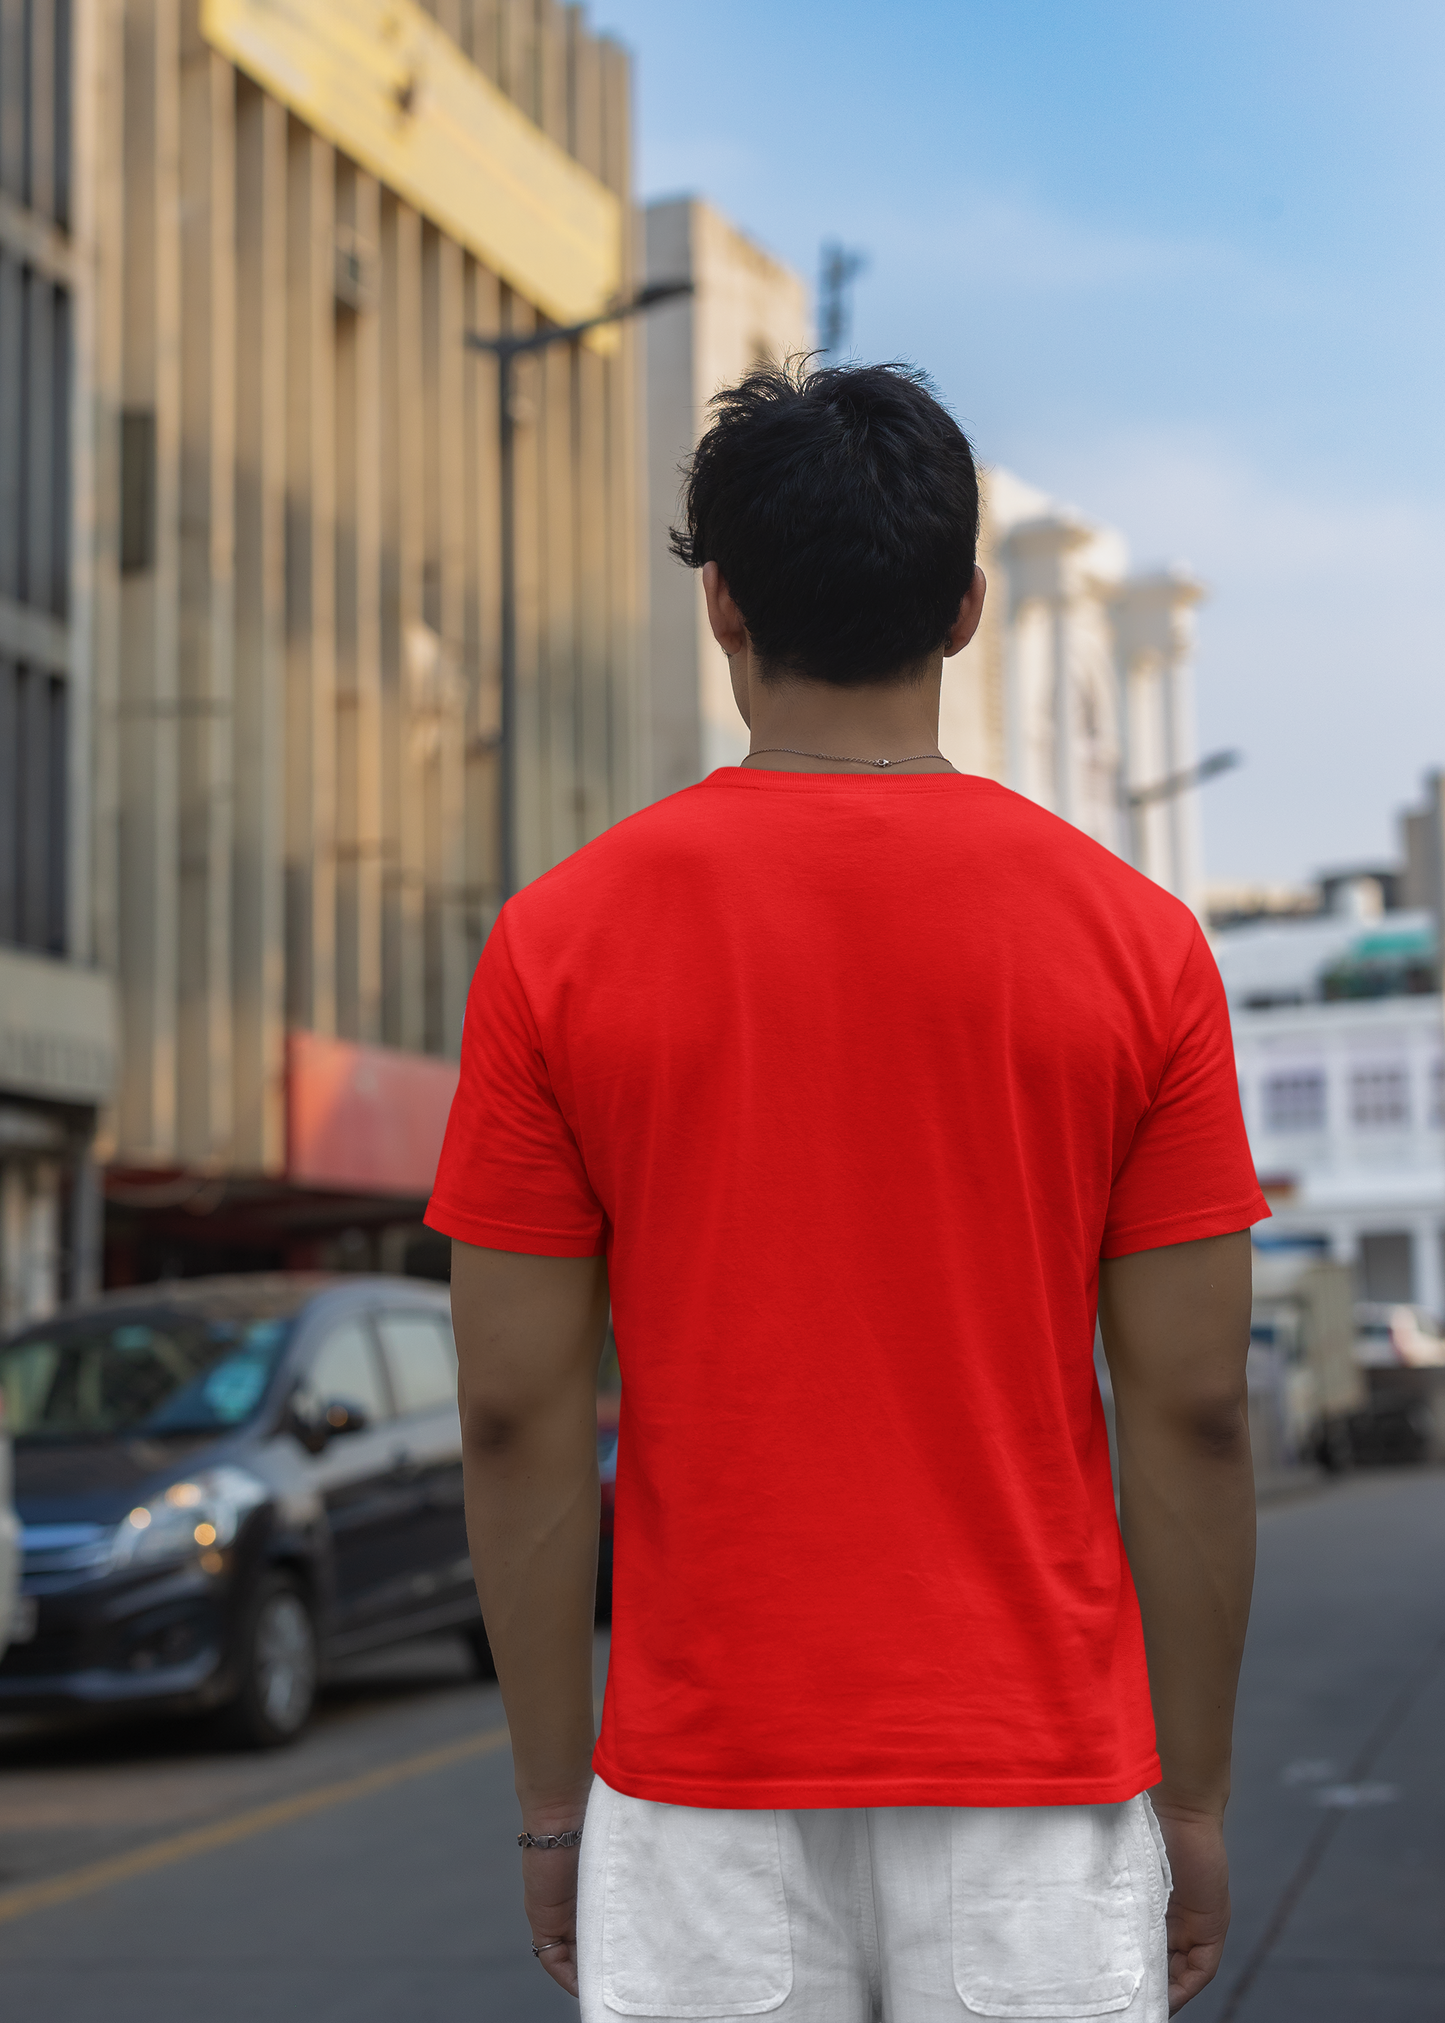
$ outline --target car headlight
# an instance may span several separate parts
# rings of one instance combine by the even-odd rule
[[[217,1551],[232,1543],[246,1514],[270,1495],[266,1485],[246,1470],[223,1465],[172,1485],[161,1496],[132,1510],[116,1528],[112,1543],[112,1565],[117,1568]]]

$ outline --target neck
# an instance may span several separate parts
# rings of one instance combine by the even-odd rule
[[[745,671],[734,666],[734,684],[750,732],[750,767],[794,771],[865,773],[876,768],[878,760],[908,761],[898,769],[910,772],[940,772],[953,770],[937,752],[942,657],[915,681],[844,688],[820,682],[797,680],[763,682],[750,661]]]

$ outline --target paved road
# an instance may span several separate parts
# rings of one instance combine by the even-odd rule
[[[227,1757],[188,1730],[0,1730],[0,1982],[4,2015],[44,2023],[366,2023],[539,2023],[577,2013],[532,1963],[518,1907],[510,1771],[497,1692],[470,1682],[459,1646],[442,1639],[351,1668],[301,1747],[283,1757]],[[1358,1479],[1263,1513],[1258,1598],[1242,1706],[1233,1842],[1238,1912],[1224,1975],[1190,2010],[1191,2023],[1422,2023],[1445,2015],[1445,1474],[1396,1474]]]

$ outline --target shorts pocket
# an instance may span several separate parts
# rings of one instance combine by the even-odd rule
[[[952,1822],[952,1948],[956,1991],[970,2012],[987,2017],[1057,2019],[1060,2023],[1106,2015],[1128,2008],[1144,1976],[1139,1910],[1130,1878],[1130,1849],[1141,1833],[1138,1808],[1132,1804],[955,1811]]]
[[[762,2014],[781,2006],[792,1989],[793,1965],[777,1823],[774,1812],[710,1810],[621,1798],[616,1801],[609,1828],[603,1915],[603,1996],[608,2009],[625,2015],[679,2018],[735,2018]]]
[[[1173,1886],[1172,1875],[1162,1831],[1150,1799],[1146,1793],[1134,1802],[1141,1808],[1148,1829],[1154,1860],[1153,1869],[1157,1871],[1157,1913],[1161,1920],[1165,1917]]]

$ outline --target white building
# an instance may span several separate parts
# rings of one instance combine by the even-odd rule
[[[941,748],[961,769],[996,778],[1063,815],[1196,906],[1201,878],[1197,789],[1130,801],[1194,766],[1196,754],[1192,685],[1193,612],[1202,587],[1182,568],[1132,575],[1124,536],[1087,519],[1001,468],[984,472],[980,559],[991,583],[983,623],[971,647],[945,664],[940,727]],[[710,635],[700,586],[668,556],[667,531],[677,508],[681,467],[706,423],[708,399],[758,361],[809,349],[812,337],[805,283],[704,203],[687,197],[652,205],[647,214],[648,281],[691,278],[695,296],[652,316],[648,332],[651,647],[656,793],[666,793],[743,756],[748,746],[721,655]]]
[[[1310,920],[1264,921],[1228,928],[1215,937],[1215,948],[1230,1000],[1245,1126],[1274,1219],[1255,1232],[1260,1243],[1314,1243],[1355,1268],[1360,1298],[1418,1303],[1437,1316],[1445,1312],[1445,1137],[1442,1002],[1438,993],[1417,988],[1434,960],[1434,921],[1428,910],[1380,913],[1357,888],[1346,888],[1339,910]],[[1383,995],[1325,995],[1370,990]]]

